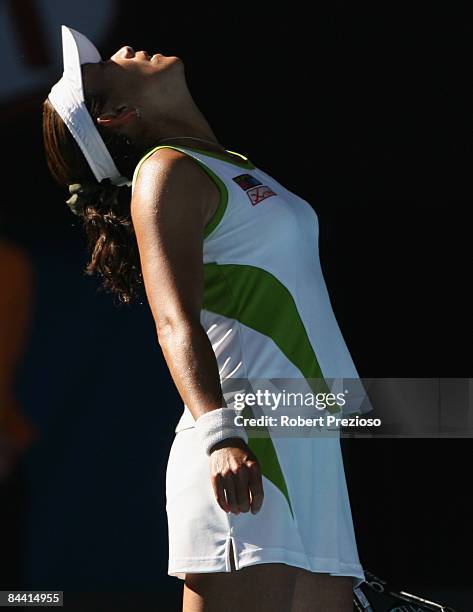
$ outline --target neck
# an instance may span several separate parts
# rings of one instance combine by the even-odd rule
[[[146,148],[150,148],[169,139],[170,144],[182,144],[204,148],[209,148],[213,147],[223,151],[224,148],[218,141],[216,136],[208,122],[200,110],[190,97],[181,107],[174,109],[173,117],[151,117],[144,123],[145,141]],[[194,139],[202,139],[208,142],[202,142]]]

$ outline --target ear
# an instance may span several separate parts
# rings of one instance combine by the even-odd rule
[[[136,108],[124,106],[114,111],[104,113],[97,117],[97,123],[102,126],[107,127],[114,127],[121,126],[127,124],[136,117],[139,116],[138,112]]]

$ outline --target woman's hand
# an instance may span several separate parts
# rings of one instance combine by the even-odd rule
[[[236,513],[251,511],[254,515],[259,511],[262,505],[264,496],[261,471],[258,461],[242,438],[229,438],[220,442],[213,447],[210,454],[211,482],[218,503],[224,511]]]

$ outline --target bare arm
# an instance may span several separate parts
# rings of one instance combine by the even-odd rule
[[[159,342],[171,374],[181,396],[195,419],[208,410],[220,408],[223,404],[217,364],[210,342],[200,323],[200,306],[202,302],[203,280],[202,247],[203,229],[210,212],[209,202],[215,202],[215,193],[210,189],[213,185],[203,181],[202,170],[196,167],[196,163],[183,154],[166,150],[159,152],[162,156],[149,159],[140,170],[133,196],[132,207],[132,217],[139,248],[143,278],[148,299],[154,318]]]
[[[221,408],[224,404],[216,358],[207,335],[199,322],[203,291],[203,234],[205,225],[211,217],[219,201],[219,192],[211,180],[195,162],[183,153],[161,148],[142,165],[136,182],[131,205],[132,218],[138,244],[145,290],[155,321],[158,339],[171,375],[182,398],[195,420],[208,411]],[[224,444],[217,445],[211,455],[212,481],[217,499],[223,509],[234,511],[258,511],[262,501],[262,489],[258,463],[242,439],[228,439]],[[252,503],[248,496],[248,485],[251,489]],[[223,493],[224,488],[228,499],[228,504]]]

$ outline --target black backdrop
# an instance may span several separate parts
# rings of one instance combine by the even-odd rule
[[[465,176],[471,157],[466,109],[471,100],[469,85],[471,22],[459,4],[436,13],[431,4],[367,4],[334,2],[315,7],[311,17],[302,3],[261,8],[251,5],[220,6],[121,2],[100,48],[106,56],[124,44],[183,58],[190,89],[220,140],[229,149],[240,152],[311,203],[319,214],[321,258],[335,311],[361,376],[395,377],[468,376],[467,255],[469,232],[466,215],[471,202],[471,187]],[[158,349],[147,305],[116,309],[108,296],[96,292],[97,282],[80,274],[87,258],[80,229],[64,204],[65,194],[49,179],[41,149],[40,103],[50,88],[46,87],[3,112],[3,205],[9,234],[30,252],[37,275],[36,309],[30,344],[18,383],[26,411],[42,429],[42,439],[25,457],[31,506],[25,520],[25,585],[30,588],[166,590],[171,596],[181,585],[166,575],[167,538],[164,502],[164,469],[180,403]],[[361,558],[365,568],[408,585],[467,585],[470,581],[471,509],[466,472],[471,452],[470,440],[382,440],[343,440],[348,481]]]

